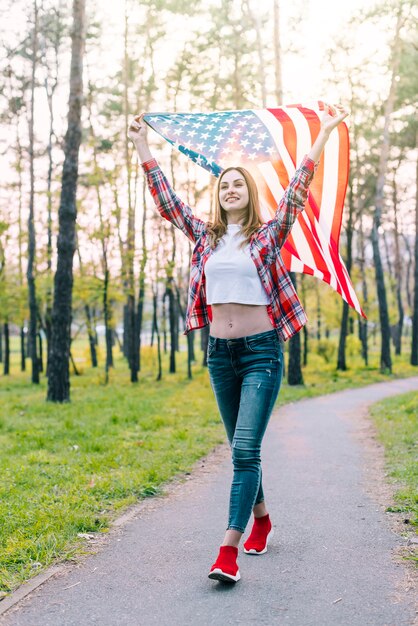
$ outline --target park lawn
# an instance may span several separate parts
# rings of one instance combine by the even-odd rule
[[[193,464],[225,439],[206,368],[202,365],[203,353],[197,348],[192,380],[187,378],[186,351],[177,352],[177,374],[168,374],[169,354],[163,354],[163,380],[156,381],[156,347],[142,347],[142,370],[137,384],[130,384],[126,363],[118,355],[108,384],[104,385],[103,369],[94,370],[87,366],[85,344],[73,345],[77,364],[82,374],[71,378],[71,403],[59,405],[45,402],[46,390],[45,376],[38,387],[29,384],[29,372],[18,373],[18,353],[14,351],[11,376],[0,378],[1,407],[0,412],[0,471],[2,478],[0,489],[0,590],[7,593],[54,561],[70,559],[83,550],[83,541],[77,533],[106,532],[114,518],[129,505],[159,492],[167,481],[190,470]],[[353,368],[345,372],[336,372],[334,366],[312,352],[309,365],[304,369],[305,385],[291,388],[285,382],[279,395],[278,404],[393,378],[414,375],[418,371],[407,364],[407,356],[396,358],[392,378],[379,373],[377,353],[372,356],[369,368],[362,367],[359,357],[349,357]]]
[[[401,512],[418,534],[418,465],[417,461],[418,453],[418,391],[386,399],[376,404],[372,408],[371,415],[378,432],[379,439],[383,443],[385,450],[385,456],[388,474],[392,478],[396,491],[394,495],[396,506],[388,507],[387,511]],[[418,554],[408,557],[418,562]],[[407,524],[404,529],[409,529]]]

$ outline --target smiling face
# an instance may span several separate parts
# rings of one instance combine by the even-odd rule
[[[249,193],[247,185],[243,175],[237,170],[234,169],[226,171],[222,176],[219,187],[219,201],[222,208],[230,215],[234,212],[240,212],[248,206],[249,198]]]

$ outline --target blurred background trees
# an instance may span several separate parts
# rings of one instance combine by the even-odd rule
[[[416,113],[417,83],[412,3],[399,1],[370,3],[364,10],[348,10],[329,36],[318,63],[315,93],[305,88],[309,33],[315,2],[308,12],[296,3],[291,9],[274,0],[260,4],[252,0],[222,0],[187,2],[183,0],[126,0],[108,14],[101,5],[87,2],[84,83],[78,179],[76,237],[71,312],[71,338],[85,341],[88,366],[104,368],[107,378],[114,364],[114,351],[123,351],[133,383],[141,373],[141,346],[158,344],[158,377],[163,375],[161,354],[168,354],[168,372],[176,371],[176,352],[187,349],[189,378],[195,358],[195,338],[199,338],[205,364],[208,327],[183,336],[191,245],[178,231],[159,217],[145,188],[142,172],[126,133],[130,117],[143,111],[205,111],[262,107],[318,99],[344,102],[350,109],[350,175],[340,247],[368,320],[362,320],[328,287],[311,278],[296,276],[299,294],[307,309],[309,323],[291,357],[293,380],[299,384],[311,350],[343,371],[349,367],[352,354],[361,354],[366,368],[374,354],[382,371],[391,371],[393,354],[407,353],[411,364],[418,365],[418,282]],[[24,370],[30,357],[32,382],[50,373],[52,337],[53,279],[57,271],[57,243],[70,73],[72,6],[50,0],[17,0],[8,6],[8,17],[2,26],[0,113],[1,137],[0,258],[0,353],[4,374],[13,374],[13,366]],[[210,219],[213,178],[162,143],[150,130],[153,151],[178,192],[202,219]],[[10,368],[10,342],[19,355]]]

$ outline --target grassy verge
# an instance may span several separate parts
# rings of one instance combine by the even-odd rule
[[[206,368],[201,365],[203,356],[198,348],[191,381],[187,377],[185,349],[177,354],[177,374],[168,374],[169,354],[163,356],[164,375],[161,381],[155,381],[157,361],[156,347],[144,346],[142,350],[142,369],[139,383],[131,386],[126,364],[118,357],[108,385],[103,385],[103,371],[87,368],[85,347],[81,344],[73,347],[82,376],[72,376],[72,403],[63,405],[45,403],[46,385],[45,378],[37,388],[29,383],[29,373],[18,373],[18,354],[15,350],[11,376],[0,380],[1,407],[0,412],[0,473],[2,477],[0,491],[0,589],[6,593],[57,559],[71,558],[83,545],[77,533],[106,532],[112,519],[125,508],[139,499],[153,495],[172,477],[190,470],[194,462],[225,439]],[[311,354],[309,366],[304,370],[305,386],[291,388],[284,384],[278,399],[279,404],[346,388],[390,379],[378,372],[378,356],[374,355],[368,368],[362,368],[360,360],[352,359],[353,369],[343,373],[335,372],[334,364],[326,364],[320,356]],[[395,362],[393,378],[416,374],[403,357]]]
[[[396,490],[394,498],[397,505],[386,510],[402,513],[407,522],[405,528],[413,528],[418,535],[418,465],[417,461],[418,453],[418,391],[383,400],[372,407],[371,415],[376,426],[380,440],[384,445],[388,474],[393,479]],[[416,551],[409,558],[418,562],[418,552]]]

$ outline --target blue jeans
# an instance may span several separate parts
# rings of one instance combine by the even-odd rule
[[[244,532],[254,506],[264,500],[261,476],[261,443],[281,385],[283,370],[283,351],[275,329],[252,335],[231,339],[215,338],[209,334],[207,360],[210,381],[231,448],[234,472],[230,495],[229,519],[227,529],[233,529]]]

